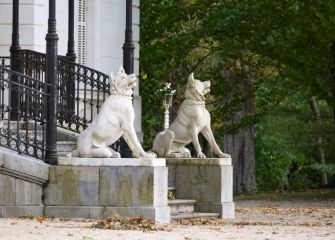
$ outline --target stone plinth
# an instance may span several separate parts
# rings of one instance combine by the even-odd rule
[[[219,213],[221,218],[234,218],[233,187],[233,168],[231,164],[231,158],[207,158],[203,159],[188,158],[184,159],[167,159],[167,164],[169,167],[169,183],[176,188],[176,199],[192,199],[196,200],[195,210],[201,212],[208,212]],[[174,175],[170,176],[170,171]]]
[[[165,163],[165,159],[134,159],[136,158],[128,159],[105,158],[101,159],[93,158],[59,158],[59,165],[50,167],[49,183],[44,192],[45,216],[66,217],[103,218],[116,214],[128,216],[141,216],[162,223],[168,223],[170,220],[170,209],[167,202],[167,177],[168,171]]]
[[[0,147],[0,217],[18,217],[24,215],[32,215],[34,216],[43,215],[43,204],[42,200],[43,192],[43,187],[48,180],[49,166],[41,161],[30,157],[21,155],[11,150]]]

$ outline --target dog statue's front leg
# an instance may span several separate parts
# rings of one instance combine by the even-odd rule
[[[231,156],[228,154],[223,153],[220,149],[215,140],[214,136],[210,127],[208,126],[207,126],[203,128],[201,132],[206,139],[210,146],[213,150],[215,154],[219,157],[223,158],[227,158]]]
[[[197,154],[197,158],[206,158],[205,154],[202,152],[201,147],[198,140],[198,136],[197,132],[198,132],[194,126],[191,130],[191,137],[192,143],[195,149]]]
[[[125,133],[124,131],[123,137],[125,141],[128,145],[132,152],[135,157],[150,158],[154,158],[157,156],[153,153],[146,153],[143,149],[137,137],[135,130],[131,125],[130,127],[126,128]]]

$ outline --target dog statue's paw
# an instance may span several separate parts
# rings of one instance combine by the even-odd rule
[[[232,157],[228,154],[222,153],[217,156],[220,158],[230,158]]]
[[[121,156],[119,152],[112,152],[112,154],[111,158],[121,158]]]
[[[145,158],[157,158],[157,154],[153,152],[148,152],[144,154],[140,157]]]
[[[206,155],[204,153],[200,152],[197,154],[197,158],[206,158]]]

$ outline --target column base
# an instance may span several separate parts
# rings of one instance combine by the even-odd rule
[[[235,216],[235,207],[234,202],[229,202],[227,203],[196,203],[195,206],[195,210],[198,212],[204,212],[217,213],[221,214],[218,216],[222,219],[227,219],[234,218]]]

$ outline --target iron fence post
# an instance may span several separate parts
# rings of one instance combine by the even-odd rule
[[[53,165],[57,165],[58,160],[57,153],[57,108],[58,92],[57,87],[58,83],[57,76],[57,61],[58,41],[58,37],[56,29],[56,0],[49,0],[49,8],[48,31],[46,38],[46,81],[49,85],[48,98],[47,104],[46,143],[47,144],[46,151],[46,162]]]
[[[67,53],[66,55],[70,62],[75,62],[76,60],[75,46],[74,35],[74,0],[68,0],[68,46]],[[69,117],[73,116],[75,113],[75,81],[73,73],[74,69],[69,69],[69,75],[67,87],[67,97],[68,101],[67,103],[68,107]]]
[[[133,41],[132,20],[132,0],[126,0],[126,22],[125,37],[125,41],[122,48],[123,48],[123,66],[127,74],[131,74],[134,73],[134,53],[135,47]],[[122,158],[123,157],[132,157],[132,153],[128,146],[122,137],[121,142],[120,150]]]
[[[19,0],[13,0],[12,19],[12,40],[10,50],[10,68],[15,71],[20,72],[20,54],[19,33]],[[11,90],[11,98],[9,99],[10,103],[11,110],[10,115],[10,120],[14,121],[18,120],[18,114],[19,96],[18,91],[14,88],[12,89]],[[18,81],[18,77],[14,74],[11,79],[11,81],[16,82]]]

